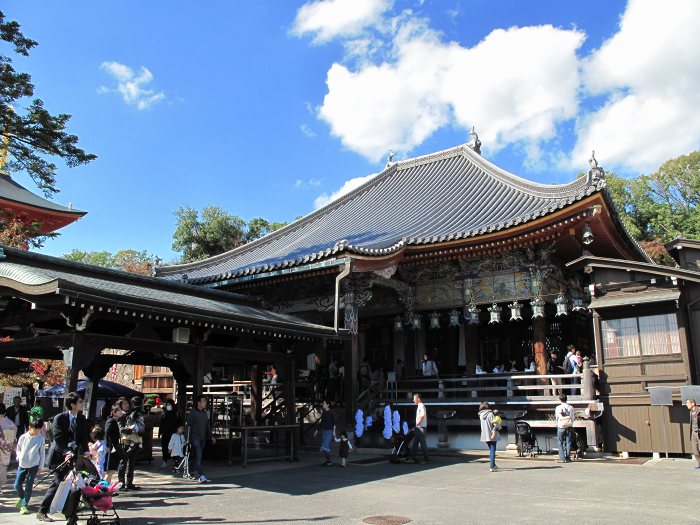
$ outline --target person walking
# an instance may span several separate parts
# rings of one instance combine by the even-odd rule
[[[192,453],[194,457],[194,470],[199,474],[199,483],[205,483],[210,482],[203,471],[202,462],[203,451],[207,441],[215,442],[212,432],[209,418],[206,411],[207,399],[204,395],[195,396],[193,409],[189,415],[187,421],[189,429],[189,438],[188,440],[192,447]]]
[[[28,503],[31,497],[35,477],[44,466],[45,458],[45,438],[42,432],[44,421],[41,419],[34,419],[29,425],[29,430],[20,437],[17,444],[16,451],[18,466],[14,487],[16,493],[19,498],[15,506],[19,509],[21,514],[29,514]]]
[[[172,399],[166,399],[163,412],[159,426],[158,436],[161,440],[162,460],[161,468],[166,468],[170,459],[169,446],[172,435],[176,433],[177,429],[182,423],[180,416]]]
[[[4,404],[0,403],[0,495],[3,491],[3,487],[7,478],[7,472],[11,457],[14,450],[14,445],[17,434],[17,427],[13,421],[6,416],[6,408]]]
[[[12,420],[17,428],[17,435],[19,436],[25,433],[27,430],[29,420],[28,417],[28,412],[26,406],[22,405],[20,396],[15,396],[13,399],[13,405],[7,408],[6,415],[8,419]]]
[[[480,441],[486,444],[489,450],[489,460],[490,472],[495,472],[499,470],[495,462],[496,454],[496,448],[499,437],[498,427],[495,423],[495,418],[494,413],[490,408],[488,402],[482,402],[479,407],[479,411],[478,415],[480,420],[481,430],[481,434]]]
[[[690,433],[691,453],[698,464],[695,468],[700,470],[700,409],[697,405],[695,399],[690,398],[686,400],[686,405],[689,410],[690,422]]]
[[[145,424],[141,408],[141,398],[135,396],[130,401],[124,398],[120,398],[119,402],[124,413],[119,420],[120,437],[120,441],[122,445],[122,456],[118,468],[118,478],[122,485],[122,491],[136,490],[140,490],[140,487],[134,483],[135,462],[136,456],[141,449],[139,440],[135,439],[124,439],[124,437],[133,434],[142,435],[145,429]]]
[[[320,451],[324,453],[325,457],[325,461],[321,466],[332,466],[333,464],[331,460],[331,442],[336,436],[336,420],[335,413],[330,408],[328,401],[324,400],[322,403],[322,411],[320,423],[321,426],[322,436]]]
[[[56,467],[71,456],[82,455],[88,451],[88,428],[86,419],[82,413],[83,405],[83,399],[75,392],[71,392],[66,397],[65,405],[66,411],[55,416],[53,422],[53,439],[46,460],[50,468]],[[36,517],[38,521],[49,522],[55,521],[48,514],[50,506],[59,485],[67,474],[67,469],[55,469],[52,482],[47,490]]]
[[[107,449],[107,457],[105,470],[105,477],[111,483],[112,476],[118,469],[123,456],[123,449],[120,440],[120,433],[119,420],[124,416],[124,412],[119,404],[114,404],[111,408],[110,413],[105,423],[105,438]]]
[[[567,396],[563,394],[559,396],[560,403],[555,409],[555,414],[557,429],[557,435],[559,455],[558,463],[571,462],[570,456],[571,452],[571,429],[573,428],[574,414],[574,409],[571,405],[567,403]]]
[[[414,431],[414,435],[411,452],[411,457],[407,462],[412,463],[416,462],[418,447],[420,444],[423,454],[423,459],[420,463],[425,463],[429,461],[426,442],[427,422],[427,412],[424,404],[423,404],[421,394],[415,393],[413,396],[413,401],[416,406],[416,415]]]

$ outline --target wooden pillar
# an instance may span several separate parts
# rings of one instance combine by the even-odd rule
[[[64,356],[64,363],[66,364],[65,387],[63,408],[65,409],[66,405],[65,401],[69,393],[77,391],[77,386],[80,369],[77,365],[79,360],[78,356],[81,350],[82,339],[77,331],[73,330],[72,345],[70,348],[63,350]]]
[[[261,420],[262,410],[262,376],[259,364],[255,364],[250,367],[251,394],[250,415],[255,425],[262,424]]]
[[[479,349],[478,332],[478,326],[475,324],[465,324],[467,325],[462,325],[464,333],[465,349],[465,362],[466,372],[472,375],[475,371],[477,364],[483,368],[486,365],[481,360]]]
[[[349,385],[348,391],[350,395],[350,402],[351,410],[350,412],[351,418],[357,408],[357,397],[360,392],[360,386],[357,380],[357,375],[360,370],[360,339],[358,334],[353,334],[350,339],[350,374],[348,383]],[[347,374],[348,369],[346,365],[345,369]]]
[[[96,358],[90,366],[83,368],[83,371],[89,381],[85,393],[85,410],[84,414],[91,424],[96,422],[100,415],[96,413],[98,397],[98,391],[99,381],[106,375],[109,370],[111,363],[101,359]]]
[[[187,386],[191,376],[187,372],[185,368],[180,366],[172,366],[171,369],[173,377],[177,384],[176,394],[176,398],[175,400],[178,414],[180,417],[181,421],[185,421],[187,410]]]
[[[599,375],[601,378],[602,376],[601,372],[604,370],[604,360],[602,344],[602,334],[600,314],[594,309],[592,319],[593,324],[594,340],[594,347],[596,355],[596,361],[598,369]]]
[[[537,374],[542,375],[546,375],[547,371],[547,356],[545,343],[546,331],[546,319],[543,317],[532,318],[533,328],[533,350]]]
[[[204,352],[201,345],[197,344],[195,351],[195,368],[193,380],[193,399],[202,394],[203,388],[204,364]]]

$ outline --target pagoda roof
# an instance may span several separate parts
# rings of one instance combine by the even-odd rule
[[[86,214],[87,212],[63,206],[39,196],[29,191],[6,174],[0,172],[0,206],[9,208],[17,214],[29,214],[42,225],[40,230],[41,234],[54,231],[73,222]]]
[[[346,254],[366,256],[388,256],[408,246],[418,246],[477,237],[527,223],[555,212],[602,190],[606,184],[604,178],[595,176],[594,171],[567,184],[556,185],[535,183],[505,171],[486,160],[465,144],[439,152],[388,164],[384,171],[353,191],[306,216],[268,235],[227,252],[204,260],[186,264],[158,267],[157,274],[160,278],[185,280],[191,283],[207,283],[300,266]]]

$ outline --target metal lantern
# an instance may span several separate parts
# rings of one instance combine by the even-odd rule
[[[479,324],[479,315],[481,310],[478,308],[476,304],[472,303],[465,307],[465,317],[468,321],[469,324]]]
[[[587,309],[584,305],[583,299],[580,297],[576,297],[572,299],[573,306],[572,309],[573,312],[580,312],[582,311],[586,313]]]
[[[501,322],[501,316],[502,308],[498,304],[494,302],[492,306],[487,309],[490,314],[489,324],[496,324]]]
[[[522,320],[521,312],[523,305],[519,303],[516,298],[511,304],[507,305],[511,311],[511,315],[510,320],[513,321],[517,321]]]
[[[454,327],[459,326],[459,312],[455,309],[453,308],[449,313],[449,325],[450,327]]]
[[[556,307],[556,312],[555,317],[565,316],[568,315],[567,309],[567,305],[568,301],[562,291],[557,297],[554,302]]]
[[[432,329],[439,329],[440,327],[440,318],[439,314],[435,311],[430,314],[430,321],[429,328]]]
[[[415,330],[420,330],[422,327],[421,319],[420,315],[414,314],[411,320],[411,327]]]
[[[403,325],[401,317],[397,315],[394,320],[393,325],[394,330],[395,332],[399,332],[403,330]]]
[[[545,302],[541,297],[537,297],[531,301],[531,305],[533,310],[532,319],[545,317]]]

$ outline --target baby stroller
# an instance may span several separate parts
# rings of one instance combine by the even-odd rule
[[[390,463],[400,463],[404,460],[410,458],[410,446],[414,437],[415,431],[411,429],[406,435],[399,433],[394,433],[392,438],[394,445],[389,459]]]
[[[518,454],[521,458],[529,454],[532,458],[537,454],[541,453],[536,436],[530,425],[524,421],[516,421],[516,433]]]
[[[87,525],[98,525],[102,523],[120,524],[120,519],[117,513],[113,508],[112,496],[117,493],[121,485],[117,482],[110,484],[105,481],[101,481],[96,468],[90,460],[78,455],[74,460],[73,467],[69,474],[67,479],[72,479],[72,486],[63,508],[63,513],[67,520],[67,525],[76,525],[79,520],[86,520]]]
[[[572,426],[569,430],[570,436],[571,448],[571,452],[572,460],[576,461],[577,460],[583,459],[586,447],[584,441],[579,434]]]
[[[183,447],[183,456],[180,460],[175,462],[173,468],[173,474],[176,475],[182,470],[182,477],[186,479],[194,479],[189,470],[189,458],[191,450],[191,445],[188,441]]]

